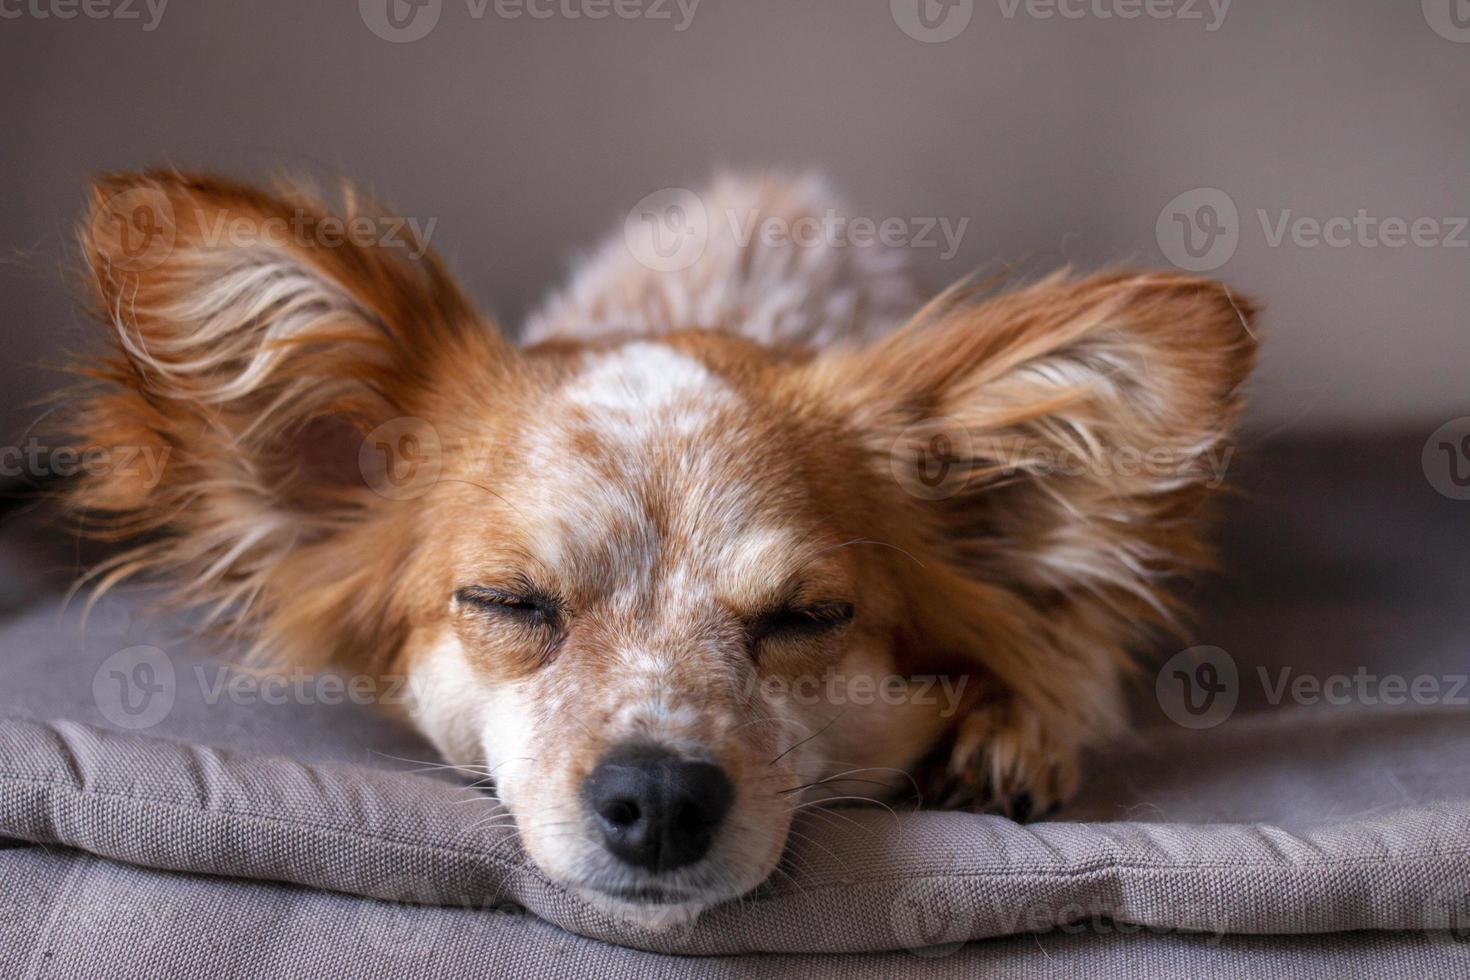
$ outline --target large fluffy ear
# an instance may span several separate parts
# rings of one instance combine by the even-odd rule
[[[1077,749],[1117,728],[1122,719],[1121,678],[1141,626],[1171,621],[1175,604],[1168,586],[1209,557],[1201,537],[1203,510],[1231,458],[1230,433],[1241,407],[1240,387],[1254,363],[1253,306],[1218,283],[1184,275],[1112,273],[1076,280],[1058,276],[980,303],[951,292],[909,324],[856,357],[822,367],[869,439],[896,494],[912,544],[928,557],[914,604],[947,669],[976,668],[996,683],[958,727],[949,774],[982,800],[1028,794],[1041,806],[1065,796],[1075,784]]]
[[[376,518],[392,512],[395,493],[358,468],[363,435],[392,420],[434,417],[434,403],[457,384],[492,385],[511,357],[501,338],[479,317],[408,223],[369,209],[347,189],[337,212],[299,188],[270,193],[226,180],[168,172],[108,176],[95,181],[81,236],[96,314],[109,329],[110,353],[79,365],[92,382],[65,412],[71,436],[107,465],[89,466],[66,494],[88,532],[121,539],[144,533],[146,542],[105,568],[103,586],[135,572],[162,575],[188,603],[202,605],[228,625],[253,627],[262,647],[299,659],[331,660],[344,650],[369,657],[390,649],[401,629],[387,595],[408,533]],[[417,433],[394,431],[393,438],[411,441]]]
[[[843,231],[832,222],[850,222],[856,217],[822,177],[721,176],[697,193],[675,188],[646,197],[628,216],[625,225],[577,265],[568,284],[528,318],[522,339],[530,344],[560,338],[592,338],[631,332],[646,334],[697,328],[726,331],[769,345],[800,347],[859,341],[885,335],[913,314],[921,303],[903,250],[874,241],[835,240]]]

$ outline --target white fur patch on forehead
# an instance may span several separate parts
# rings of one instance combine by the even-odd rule
[[[613,349],[584,355],[580,371],[564,383],[535,425],[528,428],[524,471],[539,487],[518,502],[539,561],[566,570],[591,556],[616,556],[619,573],[631,587],[651,573],[663,543],[648,515],[650,507],[666,507],[672,517],[694,510],[709,528],[743,526],[746,494],[729,469],[730,413],[740,407],[739,395],[697,359],[656,341],[634,341]],[[669,457],[659,449],[677,446],[680,463],[674,472],[654,469]],[[594,449],[578,443],[590,436]]]
[[[699,551],[697,561],[671,570],[668,576],[670,590],[676,598],[681,595],[703,595],[713,586],[720,594],[741,600],[752,601],[768,597],[801,564],[803,536],[790,529],[776,526],[757,526],[715,536]]]
[[[697,360],[656,342],[637,341],[589,358],[588,366],[562,390],[568,404],[587,410],[600,434],[625,440],[653,434],[653,422],[659,430],[686,434],[708,421],[713,409],[735,406],[737,399],[733,391]]]

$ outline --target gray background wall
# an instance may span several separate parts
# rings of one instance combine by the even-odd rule
[[[552,18],[502,17],[495,0],[440,0],[437,24],[421,40],[389,43],[369,29],[385,0],[253,3],[170,0],[157,20],[141,0],[88,0],[109,16],[58,19],[72,0],[0,0],[0,169],[0,382],[6,438],[21,428],[57,377],[34,370],[84,329],[60,274],[88,173],[164,162],[260,177],[280,168],[351,174],[422,222],[437,220],[432,239],[483,303],[512,324],[564,270],[568,254],[617,225],[632,204],[656,189],[695,183],[717,166],[815,168],[829,172],[862,216],[970,220],[955,256],[915,249],[927,275],[938,283],[1014,260],[1033,272],[1067,261],[1085,268],[1118,261],[1167,263],[1155,226],[1171,198],[1197,187],[1219,188],[1238,209],[1234,255],[1215,273],[1268,302],[1268,351],[1254,391],[1253,424],[1265,430],[1436,424],[1470,410],[1470,247],[1272,244],[1263,225],[1291,216],[1461,219],[1470,213],[1470,42],[1448,17],[1453,2],[1470,24],[1467,0],[1238,0],[1220,22],[1206,0],[1176,0],[1172,17],[1100,17],[1143,7],[1137,0],[1063,0],[1080,17],[1046,16],[1046,1],[962,0],[950,16],[971,18],[956,38],[936,44],[911,37],[913,0],[700,0],[688,23],[673,0],[642,17],[571,18],[561,10],[595,11],[599,0],[543,0]]]

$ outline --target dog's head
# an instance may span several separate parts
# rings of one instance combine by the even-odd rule
[[[1244,306],[1212,282],[1168,274],[1055,278],[982,302],[948,293],[885,336],[816,350],[778,336],[756,344],[729,308],[711,319],[660,301],[647,269],[619,280],[655,315],[517,349],[469,304],[436,259],[412,239],[381,240],[391,222],[359,211],[334,220],[315,198],[160,172],[100,181],[83,235],[99,312],[117,341],[114,355],[90,368],[99,386],[74,406],[75,429],[88,444],[167,454],[162,472],[100,472],[75,489],[74,503],[104,534],[154,533],[112,573],[163,572],[183,598],[248,631],[261,651],[296,662],[410,677],[410,715],[451,761],[490,774],[533,859],[547,874],[606,908],[655,925],[751,890],[777,867],[795,808],[823,797],[870,797],[910,785],[909,772],[943,742],[939,770],[971,796],[1059,798],[1076,780],[1076,750],[1118,723],[1122,655],[1137,624],[1165,615],[1164,579],[1201,558],[1195,515],[1228,456],[1219,453],[1253,349]]]

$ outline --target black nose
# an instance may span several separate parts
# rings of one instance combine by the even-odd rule
[[[665,750],[641,746],[616,749],[600,762],[583,784],[583,797],[592,812],[610,852],[626,863],[658,873],[696,862],[705,854],[727,810],[733,795],[731,784],[721,769],[709,763],[685,761]]]

